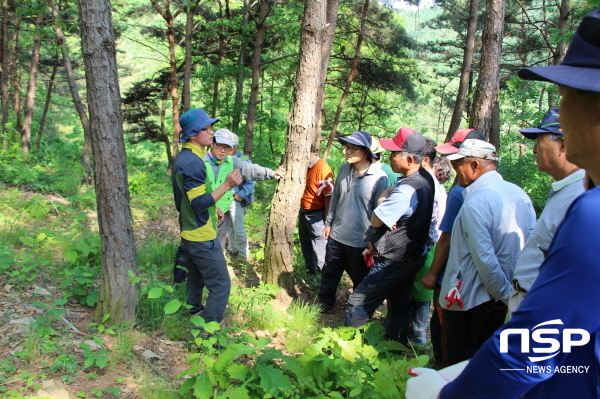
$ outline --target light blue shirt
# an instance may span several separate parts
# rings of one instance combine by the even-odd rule
[[[551,241],[558,226],[563,219],[567,210],[574,199],[584,192],[583,179],[585,175],[585,170],[579,170],[565,178],[552,184],[550,190],[547,202],[541,215],[531,235],[528,239],[523,250],[518,258],[514,273],[514,277],[522,288],[529,291],[535,280],[539,272],[539,268],[544,259],[544,251],[548,249]]]
[[[464,202],[457,216],[452,231],[449,256],[440,294],[440,302],[443,307],[450,310],[465,311],[493,299],[507,301],[512,289],[511,283],[517,258],[535,225],[535,213],[530,199],[521,188],[504,180],[496,171],[490,171],[481,176],[463,191]],[[462,309],[455,302],[451,307],[447,307],[444,298],[459,281],[463,283],[459,291],[464,304]]]
[[[415,189],[411,186],[407,184],[397,184],[388,197],[376,208],[374,212],[381,221],[389,228],[390,228],[399,221],[411,217],[418,205],[418,200]]]

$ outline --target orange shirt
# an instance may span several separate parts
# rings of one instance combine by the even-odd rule
[[[325,208],[324,195],[331,195],[331,190],[327,191],[324,189],[318,197],[316,194],[319,188],[319,182],[330,178],[333,184],[333,172],[329,165],[321,159],[317,159],[316,163],[312,167],[308,167],[306,185],[300,204],[302,209],[309,209],[316,210]]]

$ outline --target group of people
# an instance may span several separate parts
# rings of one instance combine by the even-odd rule
[[[337,287],[345,271],[353,282],[347,305],[345,325],[359,327],[368,322],[382,302],[387,300],[386,333],[388,339],[419,342],[425,339],[423,319],[429,317],[429,298],[433,298],[434,310],[430,322],[436,369],[417,368],[407,385],[407,398],[540,398],[561,397],[598,398],[600,394],[600,318],[595,317],[600,269],[597,252],[600,247],[600,189],[593,184],[600,180],[600,10],[583,19],[560,66],[526,68],[518,73],[524,79],[549,81],[558,84],[562,101],[560,109],[551,109],[536,127],[520,130],[524,137],[535,141],[534,148],[538,169],[554,178],[546,205],[538,221],[530,199],[520,187],[505,181],[496,169],[500,161],[495,147],[476,129],[460,129],[448,143],[439,146],[413,129],[401,127],[393,138],[377,140],[362,130],[341,138],[346,158],[333,183],[333,172],[312,148],[299,215],[299,234],[307,271],[322,276],[318,297],[323,312],[335,309]],[[284,177],[283,170],[274,171],[225,154],[234,153],[235,141],[229,130],[213,137],[212,126],[216,121],[197,108],[181,116],[183,148],[173,167],[173,190],[180,217],[182,247],[187,258],[189,305],[206,320],[221,322],[231,286],[216,225],[226,219],[217,209],[231,209],[231,198],[237,201],[234,189],[244,182]],[[448,161],[456,172],[456,182],[447,195],[441,184],[450,177]],[[206,285],[210,294],[203,307],[198,296]],[[382,150],[389,151],[390,171],[381,160]]]

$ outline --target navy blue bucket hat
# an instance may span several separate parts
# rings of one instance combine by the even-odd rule
[[[181,128],[180,139],[180,143],[186,142],[190,138],[194,136],[199,133],[202,129],[219,121],[219,119],[210,118],[207,114],[203,109],[197,108],[186,112],[180,117],[179,121]]]
[[[563,60],[560,65],[540,67],[533,67],[521,69],[518,73],[519,77],[526,80],[531,80],[546,81],[573,88],[585,91],[600,92],[600,9],[587,15],[582,21],[573,37]]]
[[[547,134],[549,133],[563,135],[562,129],[559,123],[559,108],[553,108],[548,111],[543,118],[539,124],[535,128],[531,128],[519,130],[526,138],[535,140],[539,134]]]
[[[339,141],[343,144],[347,143],[359,146],[366,147],[366,149],[373,159],[373,153],[371,150],[372,143],[372,139],[370,135],[366,132],[362,131],[357,131],[346,137],[339,137]]]

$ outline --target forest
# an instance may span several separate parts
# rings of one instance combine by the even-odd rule
[[[0,42],[0,318],[0,396],[10,398],[60,397],[105,398],[402,398],[409,368],[430,364],[431,345],[408,348],[384,340],[380,322],[358,329],[342,327],[344,314],[322,315],[313,305],[320,281],[303,269],[296,222],[312,144],[335,172],[345,160],[338,139],[360,129],[378,138],[392,138],[401,125],[414,129],[441,144],[460,128],[479,129],[500,152],[499,173],[529,194],[539,215],[544,206],[551,178],[537,170],[531,144],[517,130],[536,125],[549,108],[558,107],[560,100],[555,85],[520,80],[516,72],[526,66],[559,65],[581,17],[600,6],[600,0],[445,0],[427,5],[387,0],[212,0],[113,0],[3,0]],[[173,286],[173,265],[180,237],[171,183],[172,164],[179,151],[180,115],[199,107],[240,137],[240,150],[256,163],[274,169],[281,165],[287,170],[285,179],[256,183],[256,200],[245,217],[250,241],[250,258],[244,261],[227,256],[233,286],[223,329],[207,322],[208,337],[191,328],[183,288]]]

